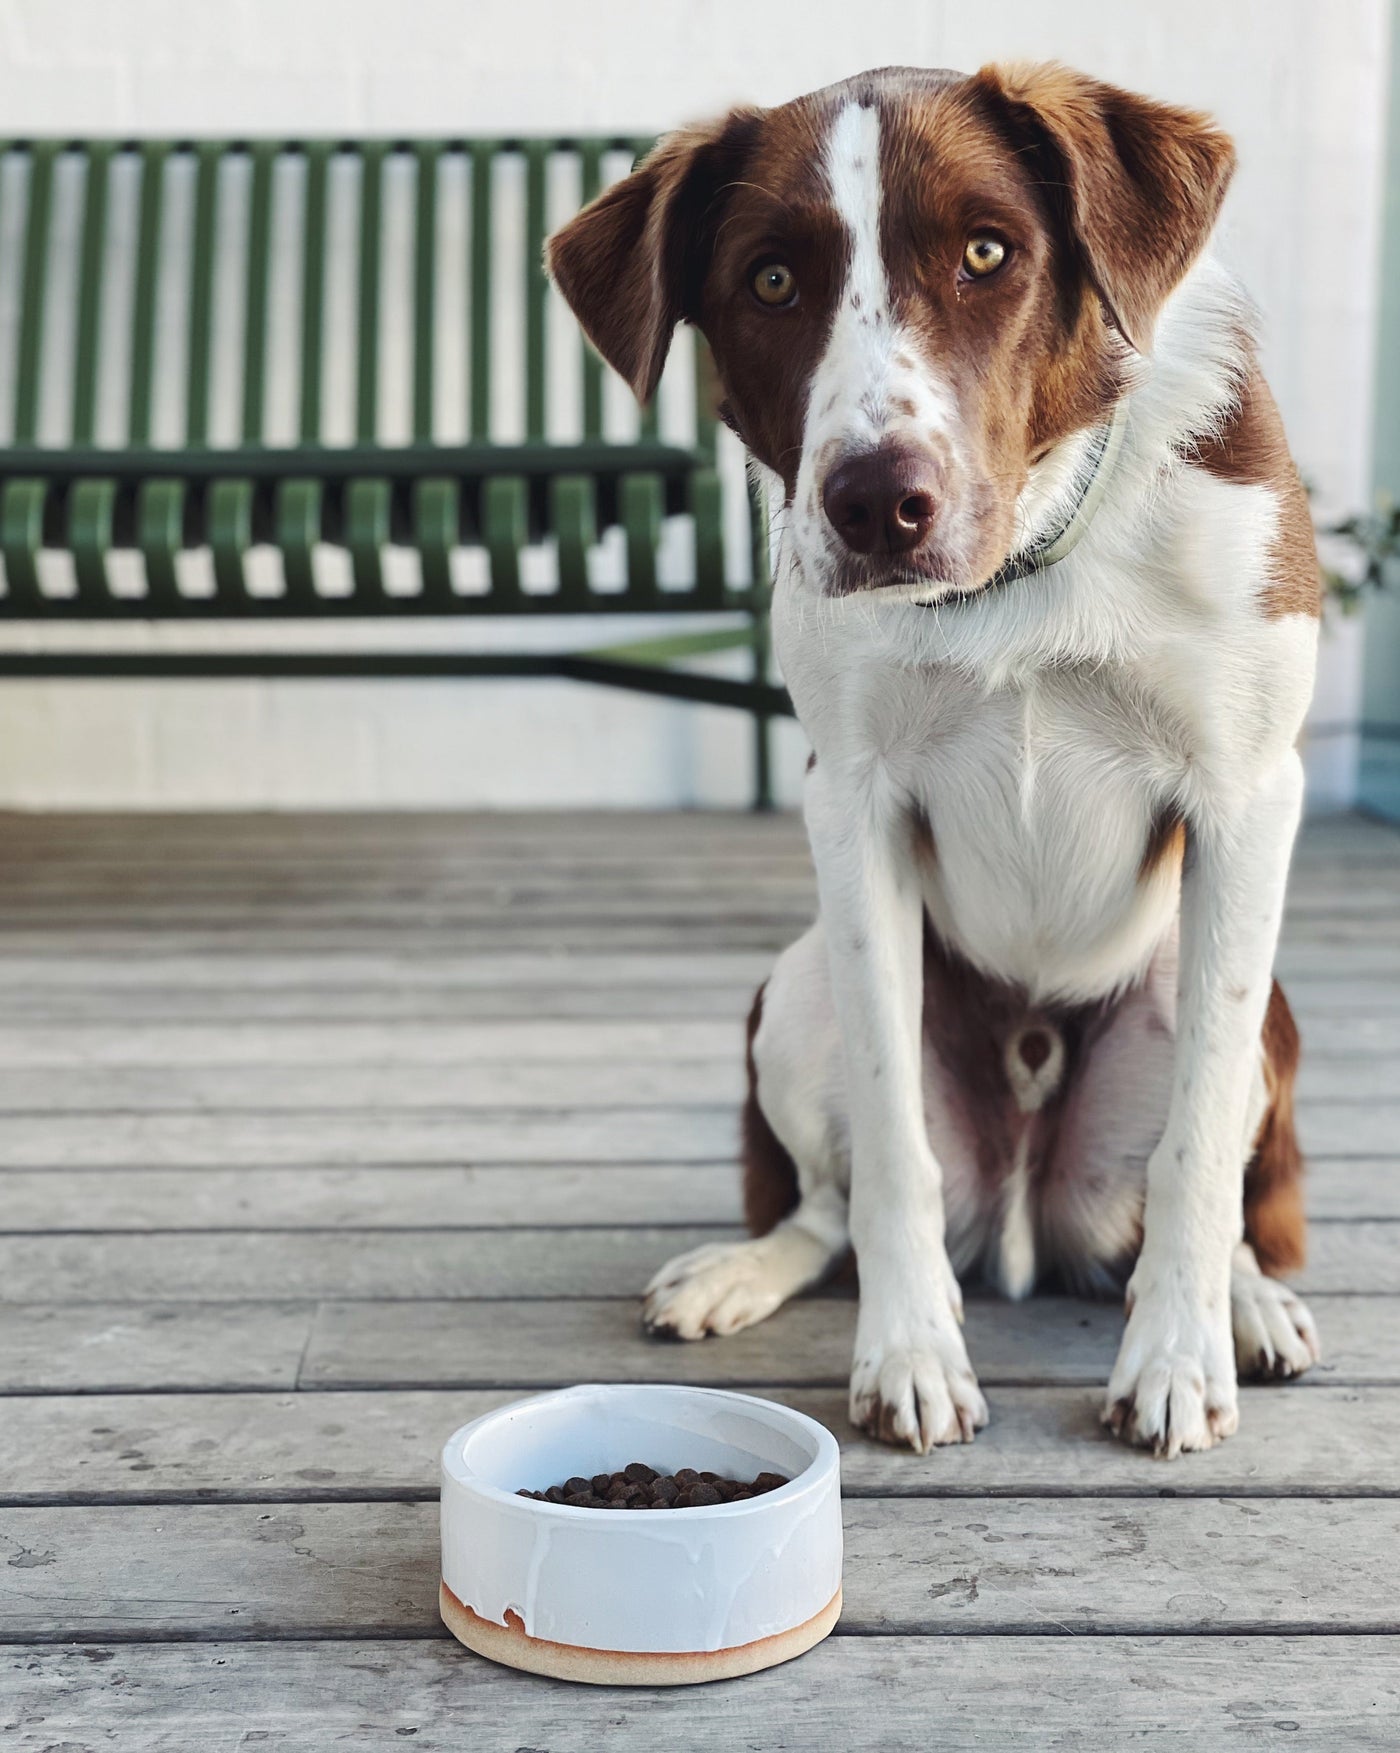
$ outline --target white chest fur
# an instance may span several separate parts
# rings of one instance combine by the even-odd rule
[[[1148,713],[1099,675],[1048,672],[987,692],[953,674],[943,678],[940,725],[908,779],[932,842],[923,863],[925,904],[942,939],[988,973],[1023,986],[1034,1000],[1090,998],[1114,989],[1138,975],[1172,922],[1176,904],[1176,869],[1168,860],[1144,881],[1143,856],[1179,764]]]

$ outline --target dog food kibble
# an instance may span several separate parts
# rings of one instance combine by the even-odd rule
[[[540,1491],[522,1487],[516,1494],[534,1500],[592,1509],[658,1510],[699,1507],[751,1499],[788,1483],[786,1476],[766,1471],[749,1483],[683,1467],[673,1475],[662,1474],[644,1462],[634,1462],[611,1474],[599,1473],[589,1478],[574,1475],[561,1484]]]

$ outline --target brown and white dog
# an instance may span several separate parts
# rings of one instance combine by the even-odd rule
[[[970,1438],[988,1416],[961,1334],[959,1275],[979,1271],[1012,1298],[1046,1278],[1094,1292],[1127,1282],[1127,1321],[1103,1416],[1123,1437],[1166,1455],[1209,1447],[1237,1427],[1237,1375],[1296,1375],[1319,1355],[1309,1312],[1274,1275],[1300,1265],[1305,1234],[1291,1100],[1298,1036],[1271,970],[1303,784],[1296,743],[1311,690],[1320,603],[1310,515],[1255,353],[1248,300],[1204,251],[1234,165],[1231,142],[1200,115],[1145,100],[1052,65],[952,73],[890,69],[672,136],[551,240],[550,267],[589,336],[644,400],[655,391],[675,325],[692,322],[710,341],[734,426],[769,491],[779,544],[773,628],[784,675],[814,752],[804,797],[822,916],[780,959],[752,1011],[746,1185],[752,1240],[696,1250],[661,1269],[645,1300],[649,1328],[685,1338],[741,1330],[829,1272],[853,1245],[861,1281],[850,1416],[872,1434],[919,1449]]]

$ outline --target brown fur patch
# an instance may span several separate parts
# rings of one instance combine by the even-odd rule
[[[1014,1152],[1015,1105],[1006,1070],[1006,1044],[1029,1028],[1053,1030],[1064,1044],[1064,1065],[1057,1088],[1030,1122],[1033,1136],[1030,1158],[1041,1161],[1051,1154],[1064,1099],[1112,1007],[1108,1003],[1031,1005],[1024,988],[989,977],[946,946],[925,914],[923,938],[923,1038],[950,1075],[954,1096],[977,1143],[980,1173],[991,1183],[999,1182]]]
[[[1186,839],[1185,820],[1178,806],[1170,805],[1157,812],[1152,821],[1138,872],[1138,882],[1145,882],[1155,876],[1164,864],[1180,866],[1184,858]]]
[[[910,825],[915,858],[926,870],[937,865],[937,843],[927,811],[919,805],[912,810]]]
[[[772,1130],[758,1102],[753,1043],[761,1021],[765,983],[757,991],[748,1017],[746,1044],[747,1090],[740,1121],[740,1152],[745,1219],[752,1236],[767,1235],[799,1202],[798,1176],[793,1160]]]
[[[1277,406],[1255,360],[1251,360],[1251,370],[1240,388],[1238,404],[1218,434],[1197,441],[1189,458],[1215,477],[1235,483],[1266,486],[1279,497],[1279,525],[1269,553],[1269,582],[1262,601],[1269,617],[1297,614],[1321,615],[1322,587],[1312,518],[1305,491],[1290,454]]]
[[[1264,1065],[1269,1103],[1244,1180],[1244,1234],[1264,1272],[1276,1276],[1302,1268],[1306,1255],[1306,1223],[1303,1200],[1304,1163],[1295,1130],[1294,1087],[1300,1052],[1299,1032],[1280,984],[1274,980],[1263,1028]]]

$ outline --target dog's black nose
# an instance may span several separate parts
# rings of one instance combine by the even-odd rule
[[[888,445],[841,462],[829,473],[823,489],[823,505],[827,518],[848,548],[861,555],[910,553],[924,542],[935,521],[944,474],[941,459],[930,449],[900,444]]]

